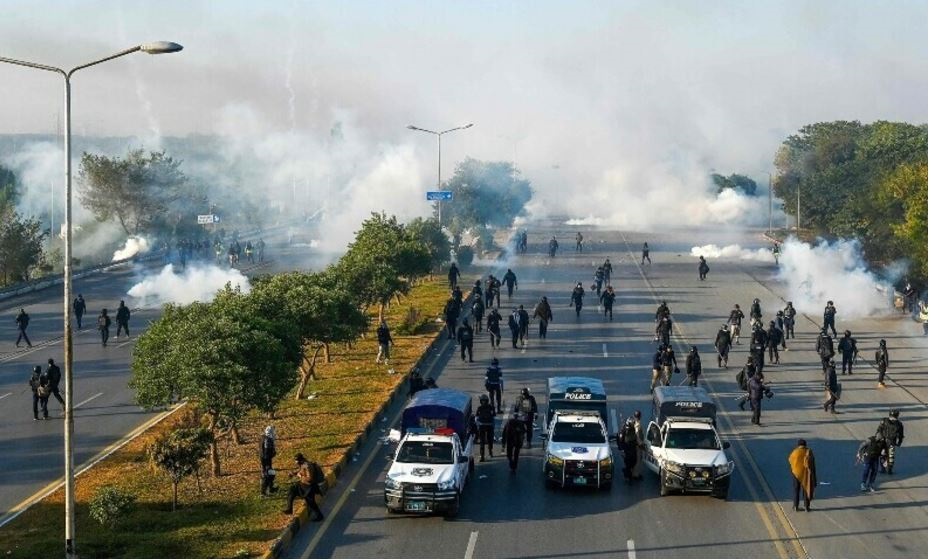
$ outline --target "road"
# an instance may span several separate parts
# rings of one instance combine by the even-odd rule
[[[33,365],[45,367],[49,357],[61,366],[63,359],[61,338],[62,326],[62,286],[56,286],[0,302],[0,401],[0,471],[16,475],[0,477],[0,519],[19,504],[63,476],[63,427],[61,408],[53,396],[49,403],[50,421],[35,422],[32,417],[32,397],[28,382]],[[153,417],[156,413],[144,411],[133,403],[133,395],[127,384],[130,377],[129,366],[136,337],[161,313],[159,308],[136,309],[129,324],[133,337],[116,339],[115,310],[121,298],[133,309],[137,303],[125,294],[145,273],[156,272],[163,266],[162,261],[143,264],[120,264],[104,272],[75,280],[73,290],[84,295],[88,308],[83,327],[74,335],[75,421],[75,464],[79,467]],[[299,257],[303,266],[317,262],[306,247],[292,248],[276,245],[274,239],[269,238],[269,264],[252,272],[263,273],[286,269]],[[16,330],[13,318],[22,306],[31,316],[28,332],[34,346],[15,348]],[[95,318],[102,307],[107,307],[114,322],[108,347],[102,348]]]
[[[784,287],[773,280],[773,263],[712,261],[708,282],[698,283],[696,260],[688,255],[692,245],[739,243],[750,248],[764,246],[759,235],[728,232],[675,232],[662,235],[582,229],[595,251],[576,254],[565,249],[551,262],[541,256],[544,240],[555,233],[569,250],[576,229],[553,224],[532,227],[529,254],[510,260],[521,285],[512,303],[531,307],[544,294],[553,304],[555,318],[545,342],[532,336],[528,347],[514,351],[507,343],[494,353],[483,335],[477,337],[475,364],[462,363],[448,342],[427,363],[440,386],[481,394],[484,369],[494,354],[500,358],[506,381],[505,399],[512,403],[520,387],[528,386],[544,407],[546,378],[558,374],[602,377],[608,390],[611,431],[636,409],[651,417],[649,390],[653,318],[659,299],[668,301],[677,327],[675,346],[682,363],[688,346],[696,343],[704,359],[703,385],[719,400],[721,437],[733,444],[728,453],[738,466],[727,502],[700,495],[659,497],[657,476],[648,473],[635,485],[616,484],[610,492],[544,490],[540,443],[523,452],[516,477],[510,474],[503,456],[478,464],[463,496],[461,514],[454,520],[386,514],[383,501],[384,478],[391,448],[373,438],[342,477],[324,504],[327,519],[300,532],[288,553],[293,557],[375,558],[564,557],[717,557],[740,558],[797,557],[927,557],[927,341],[918,325],[900,317],[845,322],[840,312],[837,327],[852,329],[865,356],[885,337],[894,356],[889,388],[876,390],[874,370],[862,363],[853,377],[843,378],[844,394],[835,417],[821,409],[820,368],[813,350],[816,324],[803,316],[781,364],[765,370],[777,396],[765,403],[761,428],[734,404],[736,364],[745,360],[746,344],[735,348],[728,371],[714,367],[712,338],[735,302],[747,308],[754,297],[760,298],[767,317],[783,306]],[[880,475],[878,493],[861,495],[854,457],[857,447],[894,405],[902,411],[906,435],[895,476]],[[816,456],[820,484],[812,512],[792,512],[787,456],[800,436],[807,439]],[[588,288],[594,266],[608,255],[614,264],[613,284],[619,292],[613,323],[605,320],[589,297],[579,320],[568,306],[571,287],[579,280]],[[653,264],[639,267],[639,248],[645,240],[651,244]],[[387,414],[382,431],[397,423],[400,405]],[[464,282],[487,272],[493,268],[471,270]]]

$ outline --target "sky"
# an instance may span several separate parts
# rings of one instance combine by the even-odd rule
[[[154,147],[164,135],[221,134],[230,137],[230,151],[247,151],[268,167],[268,181],[289,184],[302,179],[318,199],[332,195],[334,176],[359,216],[376,209],[422,212],[427,205],[402,203],[435,183],[436,139],[405,129],[408,124],[438,130],[473,122],[476,126],[444,137],[444,177],[462,157],[514,161],[538,191],[532,209],[539,214],[558,212],[639,227],[663,204],[684,209],[690,223],[739,219],[754,206],[733,206],[708,195],[707,172],[740,172],[764,181],[780,142],[806,123],[833,120],[928,122],[928,9],[925,1],[701,1],[507,2],[99,1],[4,0],[0,12],[0,55],[69,68],[148,40],[171,40],[185,45],[181,53],[156,56],[136,54],[76,73],[73,82],[74,128],[77,134],[134,136]],[[61,79],[52,74],[0,64],[0,133],[54,132],[61,112]],[[332,148],[332,130],[337,123],[345,138],[345,148]]]

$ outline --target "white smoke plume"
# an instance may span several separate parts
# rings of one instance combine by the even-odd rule
[[[859,243],[854,240],[842,240],[832,243],[821,239],[815,247],[791,237],[783,244],[778,278],[785,282],[788,292],[787,299],[793,301],[794,305],[800,312],[820,314],[829,299],[833,301],[840,321],[883,314],[891,312],[890,299],[890,285],[866,269]]]
[[[246,294],[251,288],[248,278],[236,269],[224,269],[213,265],[207,266],[189,265],[182,273],[176,273],[172,264],[168,264],[157,274],[148,276],[133,286],[127,293],[138,301],[139,307],[156,307],[167,303],[188,304],[198,301],[209,302],[228,283],[234,288],[239,287]]]
[[[775,259],[770,249],[762,248],[754,250],[750,249],[745,249],[737,244],[733,244],[722,247],[712,244],[699,246],[691,248],[691,256],[696,257],[704,256],[707,259],[715,259],[719,258],[732,259],[751,260],[765,262],[771,262]]]
[[[114,252],[112,259],[112,261],[124,260],[132,257],[138,254],[142,254],[147,253],[150,249],[149,241],[145,238],[140,236],[130,236],[121,248]]]

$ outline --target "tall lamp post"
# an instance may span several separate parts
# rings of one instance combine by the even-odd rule
[[[438,142],[438,165],[437,190],[441,190],[441,140],[443,135],[454,131],[466,129],[472,127],[474,123],[469,123],[469,124],[438,132],[410,125],[407,128],[411,130],[419,131],[431,134],[436,135]],[[441,203],[443,202],[438,200],[437,202],[438,224],[442,226]]]
[[[72,184],[71,161],[71,76],[79,70],[100,64],[136,52],[144,52],[150,54],[163,54],[181,51],[183,47],[177,43],[160,41],[138,45],[103,58],[66,70],[51,66],[25,61],[0,57],[0,62],[57,73],[64,78],[65,192],[65,214],[64,293],[63,297],[64,325],[63,345],[64,349],[65,381],[64,453],[65,465],[65,549],[66,557],[75,558],[75,515],[73,437],[74,431],[73,406],[73,340],[71,323],[72,269]]]

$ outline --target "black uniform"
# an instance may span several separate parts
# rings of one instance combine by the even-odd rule
[[[518,322],[520,333],[520,338],[523,343],[528,337],[529,335],[529,327],[530,317],[528,312],[521,306],[518,310]]]
[[[511,331],[512,335],[512,347],[517,349],[517,343],[520,335],[519,314],[516,310],[508,317],[508,325]]]
[[[450,288],[455,288],[458,284],[458,280],[461,275],[459,269],[454,262],[450,267],[448,273],[448,279]]]
[[[514,288],[518,285],[517,279],[515,273],[509,269],[508,270],[503,277],[503,281],[507,287],[508,293],[509,300],[512,296]]]
[[[877,368],[879,372],[878,382],[880,386],[884,386],[884,379],[889,363],[889,358],[887,349],[885,344],[881,343],[879,348],[875,351],[875,359]]]
[[[457,323],[461,307],[460,303],[454,296],[447,301],[444,311],[447,331],[448,335],[447,338],[452,339],[456,333],[456,323]]]
[[[48,380],[51,394],[53,396],[58,400],[62,407],[64,407],[64,401],[60,393],[59,385],[60,385],[62,375],[59,367],[54,362],[50,362],[46,370],[46,376]]]
[[[774,325],[771,325],[767,333],[767,344],[769,351],[769,359],[770,363],[780,363],[779,354],[779,347],[784,341],[783,331]]]
[[[492,310],[487,317],[486,321],[486,325],[489,335],[492,348],[500,347],[501,336],[500,331],[500,323],[502,316],[498,313],[497,309],[492,309]]]
[[[484,316],[485,306],[480,298],[476,298],[473,303],[472,307],[472,311],[473,321],[476,326],[478,332],[482,332],[482,324],[484,321]]]
[[[524,422],[528,448],[532,447],[533,426],[538,410],[536,401],[534,396],[521,394],[516,400],[514,408],[519,414]]]
[[[661,356],[661,360],[663,375],[663,382],[666,386],[670,385],[673,372],[678,373],[679,371],[674,351],[671,347],[667,345]]]
[[[495,410],[492,404],[488,403],[484,403],[479,405],[476,411],[476,420],[478,431],[478,439],[481,461],[485,461],[485,448],[487,447],[489,457],[493,457],[494,429]]]
[[[650,250],[647,243],[644,243],[642,250],[641,266],[642,265],[643,265],[645,260],[650,262],[651,265],[653,263],[652,262],[650,258]]]
[[[75,316],[77,320],[78,328],[81,329],[82,327],[82,318],[86,311],[86,304],[82,296],[80,296],[74,300],[72,306]]]
[[[503,385],[502,372],[500,368],[497,364],[493,364],[487,368],[485,378],[485,387],[489,397],[490,404],[497,407],[497,412],[501,414],[502,410],[501,404],[502,400],[502,393]]]
[[[457,332],[457,340],[460,345],[460,355],[462,360],[465,361],[466,357],[466,353],[468,353],[468,361],[473,362],[473,340],[474,334],[471,325],[466,320],[459,328]]]
[[[15,344],[18,348],[22,339],[26,341],[28,347],[32,347],[31,342],[26,332],[30,319],[29,315],[22,309],[16,317],[15,322],[17,326],[18,336]]]
[[[765,350],[768,343],[768,336],[766,332],[760,328],[753,331],[751,338],[750,355],[753,360],[757,372],[763,372]]]
[[[518,418],[511,417],[505,424],[502,430],[502,448],[506,450],[507,457],[509,462],[510,469],[513,473],[517,468],[520,451],[523,445],[525,434],[525,423]]]
[[[784,310],[785,322],[785,334],[786,338],[790,338],[795,339],[794,332],[796,309],[792,306],[788,305]]]
[[[886,447],[886,463],[885,467],[882,471],[892,475],[895,458],[895,448],[901,446],[904,439],[904,426],[898,418],[888,417],[881,421],[877,429],[877,438],[884,440]]]
[[[604,310],[604,315],[609,316],[609,320],[613,320],[613,307],[616,297],[616,293],[612,290],[610,291],[606,291],[601,294],[601,302],[603,306]]]
[[[98,316],[97,323],[97,327],[100,332],[102,344],[105,348],[107,346],[107,342],[109,337],[109,329],[112,323],[110,318],[105,311]]]
[[[668,317],[663,317],[657,325],[656,330],[656,338],[663,346],[668,346],[670,342],[670,338],[672,330],[672,320]]]
[[[127,337],[129,337],[128,323],[131,315],[130,310],[123,302],[121,302],[116,314],[116,320],[118,327],[116,338],[119,338],[122,331],[125,331]]]
[[[572,290],[571,296],[571,301],[570,305],[574,304],[577,316],[578,317],[583,304],[584,292],[584,288],[577,286]]]
[[[273,485],[274,483],[274,476],[268,473],[272,468],[272,462],[277,453],[276,448],[276,443],[274,438],[263,434],[260,443],[260,459],[262,475],[261,484],[261,495],[267,495],[276,490]]]
[[[721,367],[723,361],[723,366],[727,367],[728,356],[731,346],[731,340],[730,333],[726,328],[722,328],[717,333],[714,344],[718,354],[718,366]]]
[[[817,340],[815,349],[821,360],[823,370],[827,369],[829,360],[835,355],[833,342],[830,336],[823,332],[822,333]]]
[[[856,344],[856,339],[845,334],[845,336],[838,341],[837,348],[842,354],[842,374],[852,374],[852,369],[853,363],[856,358],[858,351]]]
[[[706,279],[707,274],[710,270],[710,269],[705,259],[702,257],[700,259],[699,268],[698,266],[700,280],[703,281]]]
[[[686,366],[686,372],[688,379],[688,385],[694,387],[698,385],[698,379],[702,372],[702,369],[700,356],[697,351],[692,351],[687,355]]]
[[[835,406],[838,399],[838,389],[837,374],[835,366],[830,363],[824,371],[824,386],[827,398],[823,405],[824,410],[827,411],[835,412]]]
[[[836,309],[833,304],[829,304],[824,308],[823,319],[823,330],[827,331],[828,328],[830,328],[832,332],[833,337],[837,338],[837,333],[835,327],[835,321]]]
[[[748,381],[748,394],[752,412],[751,422],[760,426],[762,399],[768,389],[761,378],[760,374],[757,374]]]
[[[47,419],[49,418],[47,405],[50,392],[48,378],[39,371],[34,370],[29,382],[33,397],[33,407],[34,419],[38,421],[38,413],[40,407],[44,418]],[[35,369],[40,369],[37,365]]]

